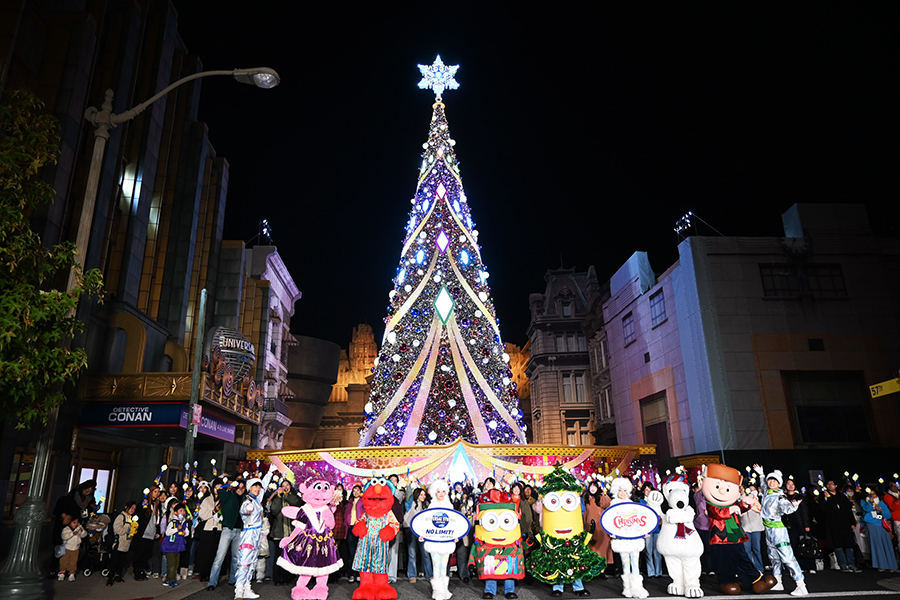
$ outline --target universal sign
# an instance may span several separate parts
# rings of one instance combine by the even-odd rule
[[[468,533],[470,526],[468,519],[458,511],[444,508],[433,508],[419,512],[412,520],[410,524],[412,530],[415,535],[431,542],[452,542],[463,537]]]

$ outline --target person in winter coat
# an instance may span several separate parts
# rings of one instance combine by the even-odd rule
[[[846,496],[838,491],[837,486],[833,480],[827,480],[826,485],[826,493],[821,503],[823,513],[825,517],[827,548],[834,551],[842,571],[847,572],[861,572],[856,565],[854,548],[855,544],[854,535],[854,528],[856,524],[854,516],[854,505]]]
[[[587,486],[583,499],[585,507],[584,522],[585,531],[590,531],[591,522],[596,525],[592,535],[592,540],[589,544],[589,548],[605,559],[607,563],[607,570],[615,558],[611,546],[611,540],[609,535],[599,524],[603,511],[610,506],[610,498],[596,481],[590,481]],[[601,573],[599,577],[605,579],[606,575]]]
[[[270,525],[267,543],[269,547],[269,559],[266,564],[266,577],[271,577],[276,585],[286,585],[293,582],[295,576],[273,562],[281,555],[280,542],[285,538],[290,536],[293,529],[291,521],[282,514],[282,509],[289,506],[300,507],[302,503],[300,497],[294,489],[292,483],[286,478],[281,480],[276,492],[271,498],[268,505],[268,518]]]
[[[145,506],[137,511],[139,518],[139,528],[137,537],[133,541],[134,546],[133,568],[135,580],[140,581],[147,580],[150,572],[150,562],[159,537],[159,526],[161,509],[160,502],[160,488],[154,485],[149,490]]]
[[[138,521],[133,521],[134,515],[137,509],[137,503],[129,500],[125,505],[122,512],[112,522],[113,531],[116,537],[110,556],[108,567],[108,578],[106,586],[111,587],[116,582],[124,582],[123,575],[127,560],[127,555],[130,550],[133,538],[137,530]]]
[[[419,540],[415,535],[410,532],[409,543],[409,558],[407,572],[410,583],[416,583],[418,573],[417,560],[420,555],[426,577],[430,580],[433,576],[431,556],[425,551],[424,542]],[[428,508],[428,504],[426,491],[421,488],[417,488],[413,493],[413,503],[404,516],[403,527],[409,530],[412,519],[420,512]]]
[[[178,576],[181,553],[187,548],[187,538],[190,532],[184,505],[176,502],[172,507],[166,526],[160,548],[166,559],[167,572],[163,585],[175,588],[178,584]]]
[[[883,496],[883,501],[890,513],[890,517],[895,540],[900,545],[900,486],[896,480],[889,484],[887,493]]]
[[[744,544],[748,554],[753,562],[755,567],[760,571],[764,570],[762,551],[762,545],[765,530],[761,513],[762,508],[758,501],[748,511],[740,515],[740,520],[742,528],[749,538]],[[755,486],[751,485],[748,488],[748,495],[758,500],[759,496],[759,492]]]
[[[660,527],[658,526],[650,535],[645,538],[645,545],[644,554],[648,577],[663,577],[662,562],[662,557],[657,548],[657,543],[660,531]],[[639,502],[644,505],[648,505],[647,498],[654,489],[653,483],[646,481],[641,486]]]
[[[881,501],[876,491],[871,491],[866,498],[862,499],[860,504],[863,512],[863,519],[868,534],[871,553],[872,567],[882,571],[888,570],[895,571],[898,567],[889,531],[890,511]]]
[[[712,571],[709,560],[710,532],[709,533],[710,521],[707,512],[707,505],[705,497],[697,482],[692,485],[695,514],[694,527],[704,544],[704,551],[701,557],[701,568],[703,573],[709,573]]]
[[[816,573],[816,564],[814,558],[800,555],[801,543],[801,538],[807,536],[811,537],[811,520],[808,502],[803,502],[804,497],[797,488],[793,479],[789,477],[784,483],[785,497],[792,502],[797,503],[798,508],[795,512],[785,515],[782,519],[787,528],[791,545],[797,554],[797,559],[802,569],[810,573]]]
[[[202,495],[198,507],[198,524],[196,530],[196,535],[198,547],[195,566],[201,582],[208,582],[216,551],[218,547],[222,529],[222,525],[217,508],[218,503],[217,496],[222,483],[221,479],[215,479],[211,487],[201,484],[198,495]]]
[[[345,511],[344,520],[347,533],[347,542],[348,550],[351,561],[348,565],[349,576],[348,579],[351,584],[360,575],[352,569],[352,556],[355,557],[360,538],[353,533],[353,528],[358,521],[363,518],[365,511],[361,498],[362,494],[362,488],[359,484],[352,487]]]
[[[61,537],[65,546],[65,555],[60,558],[60,569],[58,573],[58,580],[63,581],[68,571],[68,581],[75,581],[75,574],[77,571],[77,566],[81,541],[87,534],[82,526],[79,518],[75,517],[71,521],[61,532]]]

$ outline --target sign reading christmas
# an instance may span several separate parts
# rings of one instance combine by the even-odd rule
[[[452,542],[466,535],[469,530],[469,523],[465,516],[454,510],[442,508],[434,508],[419,512],[412,520],[410,524],[412,530],[415,535],[431,542]]]
[[[631,502],[624,502],[610,506],[604,511],[600,520],[600,526],[611,536],[622,539],[633,539],[642,538],[654,531],[659,524],[659,518],[655,511],[645,505]]]

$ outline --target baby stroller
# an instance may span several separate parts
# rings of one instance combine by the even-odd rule
[[[110,516],[103,514],[98,514],[90,517],[84,527],[88,534],[85,538],[86,553],[85,551],[79,561],[79,569],[86,578],[96,571],[100,571],[103,577],[108,577],[108,566],[111,556],[110,550],[105,543],[105,533],[111,522]]]

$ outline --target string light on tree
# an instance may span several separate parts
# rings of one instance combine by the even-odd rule
[[[517,392],[502,339],[470,206],[462,187],[459,167],[440,95],[459,86],[455,79],[458,65],[446,66],[438,56],[433,65],[418,65],[423,78],[418,87],[435,91],[436,100],[422,159],[415,196],[412,201],[400,258],[389,299],[382,350],[375,362],[371,396],[365,408],[366,420],[361,430],[360,446],[447,444],[459,438],[482,444],[510,444],[526,442]]]

